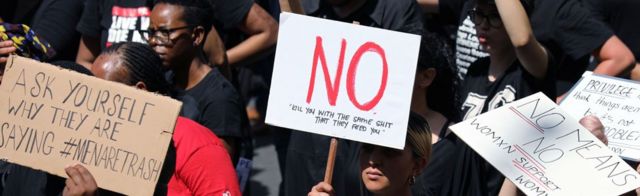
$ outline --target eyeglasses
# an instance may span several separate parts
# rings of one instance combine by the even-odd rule
[[[149,29],[145,31],[148,35],[144,36],[147,43],[151,43],[152,40],[156,40],[156,44],[172,44],[172,40],[171,35],[174,32],[178,30],[190,28],[193,26],[189,25],[187,26],[179,27],[167,29],[153,29],[149,28]]]
[[[499,14],[485,14],[474,9],[469,11],[469,15],[472,22],[476,25],[480,25],[484,22],[487,21],[490,27],[497,28],[501,27],[502,25],[503,24]]]

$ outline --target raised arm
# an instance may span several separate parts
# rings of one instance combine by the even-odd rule
[[[239,25],[239,29],[249,36],[246,40],[232,48],[228,49],[227,53],[228,61],[230,65],[240,62],[260,52],[273,46],[277,39],[278,24],[276,22],[266,11],[254,2],[243,22]]]
[[[543,79],[546,75],[548,67],[548,54],[544,48],[536,39],[533,34],[529,19],[524,8],[519,0],[495,0],[496,6],[498,10],[504,26],[516,51],[517,58],[519,59],[523,66],[530,74],[539,79]]]

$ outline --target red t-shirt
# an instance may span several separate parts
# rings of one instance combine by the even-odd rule
[[[168,184],[168,195],[204,195],[227,196],[240,196],[241,194],[239,189],[237,177],[228,153],[216,135],[206,128],[195,122],[186,118],[179,117],[173,135],[174,146],[176,150],[176,154],[175,171]]]

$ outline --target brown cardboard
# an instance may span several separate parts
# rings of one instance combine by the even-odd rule
[[[160,173],[181,105],[180,102],[167,97],[137,89],[125,85],[88,76],[22,57],[11,56],[6,65],[5,73],[0,89],[0,146],[0,158],[6,158],[10,162],[45,171],[66,178],[65,166],[74,163],[81,163],[92,173],[99,187],[129,195],[152,195]]]

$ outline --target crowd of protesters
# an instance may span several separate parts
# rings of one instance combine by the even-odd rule
[[[171,143],[155,191],[156,195],[255,195],[245,182],[250,175],[246,162],[253,159],[253,134],[272,134],[282,179],[279,194],[287,196],[314,195],[522,195],[508,179],[449,130],[449,126],[539,92],[559,102],[586,71],[640,81],[640,25],[633,21],[640,17],[640,0],[298,0],[299,4],[278,0],[108,0],[7,0],[0,7],[0,63],[2,70],[10,55],[19,55],[136,88],[165,95],[183,103]],[[279,13],[291,5],[301,5],[303,12],[310,16],[418,35],[422,36],[414,86],[405,149],[401,150],[339,139],[332,184],[323,183],[330,137],[264,125],[277,36]],[[4,195],[74,195],[117,194],[100,188],[91,172],[80,164],[67,166],[67,179],[0,160],[0,192]],[[587,116],[578,121],[603,142],[607,144],[605,129],[597,117]],[[628,162],[635,169],[639,163]]]

